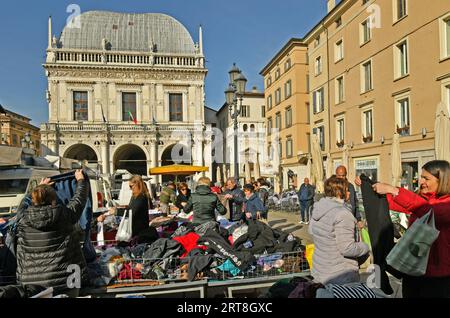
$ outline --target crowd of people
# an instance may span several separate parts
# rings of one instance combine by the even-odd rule
[[[71,264],[79,265],[84,280],[86,264],[81,248],[76,226],[88,198],[88,185],[81,170],[75,172],[76,190],[73,197],[68,204],[58,203],[50,178],[43,180],[20,205],[16,225],[17,282],[29,285],[37,284],[65,291],[68,274],[65,269]],[[369,258],[370,246],[357,239],[356,230],[365,227],[358,206],[355,187],[347,178],[347,167],[341,166],[336,169],[336,173],[324,182],[324,191],[318,201],[314,188],[306,177],[298,192],[301,212],[301,223],[307,224],[315,246],[311,271],[315,282],[325,285],[330,284],[345,285],[360,282],[359,266]],[[141,176],[134,176],[128,181],[132,195],[128,208],[132,215],[132,234],[140,243],[154,240],[155,234],[149,224],[149,210],[158,209],[160,213],[167,216],[174,210],[170,207],[178,207],[178,213],[191,214],[194,227],[216,220],[218,216],[226,217],[231,222],[254,220],[267,221],[269,190],[267,182],[262,177],[253,183],[246,184],[241,188],[234,178],[229,178],[225,184],[212,184],[210,178],[202,177],[197,181],[196,189],[190,189],[185,182],[169,182],[161,189],[158,199],[152,196]],[[378,196],[386,196],[389,205],[389,209],[408,214],[410,226],[429,211],[433,211],[436,227],[441,233],[431,248],[426,275],[418,277],[401,275],[403,297],[450,297],[450,163],[436,160],[422,166],[419,191],[415,193],[408,190],[384,183],[374,183],[372,189]],[[113,207],[109,212],[96,218],[98,222],[103,222],[108,215],[118,213]],[[359,176],[355,179],[356,186],[361,186],[362,182]],[[71,290],[67,292],[76,295],[76,290]]]
[[[73,296],[77,295],[78,289],[67,290],[67,279],[70,274],[65,271],[70,264],[76,264],[80,266],[83,281],[86,281],[86,262],[83,255],[76,225],[87,202],[89,184],[85,180],[82,170],[75,171],[76,190],[70,202],[63,204],[57,200],[57,196],[50,179],[42,180],[41,184],[35,188],[18,209],[17,230],[14,237],[17,241],[16,255],[17,261],[17,283],[27,285],[39,284]],[[217,220],[217,215],[229,214],[229,221],[260,220],[267,219],[268,210],[267,206],[268,190],[266,182],[263,178],[252,184],[247,184],[241,189],[234,178],[229,178],[224,185],[218,184],[213,185],[208,177],[200,177],[193,192],[184,181],[177,185],[173,182],[169,182],[161,190],[158,197],[152,196],[141,175],[133,175],[128,182],[131,198],[127,208],[130,214],[133,241],[139,244],[153,242],[158,236],[155,229],[149,225],[150,221],[149,210],[157,209],[164,216],[171,215],[171,207],[176,207],[179,214],[192,214],[192,224],[196,226]],[[118,214],[117,207],[111,207],[108,212],[97,217],[97,222],[104,222],[107,217]],[[118,244],[127,245],[126,241]]]
[[[395,211],[408,214],[410,227],[420,218],[431,211],[434,215],[435,225],[440,234],[431,247],[426,272],[423,276],[411,276],[388,268],[388,272],[402,279],[402,298],[450,298],[450,164],[446,161],[435,160],[423,165],[419,183],[420,187],[417,193],[385,183],[373,183],[372,188],[377,195],[386,197],[389,209]],[[344,285],[359,282],[359,265],[367,259],[369,252],[369,247],[365,242],[357,241],[355,232],[358,227],[362,226],[361,217],[355,208],[354,186],[346,179],[346,172],[345,167],[339,167],[334,175],[325,181],[325,189],[323,198],[314,203],[309,227],[314,243],[314,249],[312,275],[316,281],[325,285],[330,284]],[[355,180],[357,187],[362,185],[361,179],[358,175]],[[305,192],[300,194],[301,198],[307,198]]]

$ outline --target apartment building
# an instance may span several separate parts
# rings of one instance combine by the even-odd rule
[[[260,74],[264,77],[266,106],[267,150],[274,165],[279,163],[278,173],[273,176],[271,181],[277,191],[288,188],[293,185],[298,186],[302,183],[304,177],[309,176],[308,165],[308,156],[310,152],[309,101],[307,82],[308,84],[307,46],[301,39],[291,38],[262,70]],[[274,156],[278,152],[279,160]]]
[[[416,188],[421,166],[428,161],[434,159],[434,121],[436,108],[441,101],[450,108],[450,0],[421,1],[411,0],[343,0],[338,4],[333,0],[329,0],[327,15],[303,38],[308,47],[310,83],[311,132],[319,135],[326,169],[329,173],[342,162],[344,145],[349,148],[349,176],[352,180],[356,174],[365,173],[380,181],[391,182],[391,146],[394,132],[400,133],[403,172],[402,185],[412,189]]]

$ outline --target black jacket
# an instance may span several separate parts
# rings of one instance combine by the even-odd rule
[[[132,197],[129,204],[129,208],[132,212],[132,236],[137,236],[149,228],[149,221],[150,223],[149,214],[149,199],[143,195],[139,195],[137,198]]]
[[[255,258],[253,254],[247,251],[240,251],[234,250],[226,240],[218,233],[213,229],[209,229],[204,235],[198,239],[197,244],[206,246],[214,251],[226,259],[230,259],[233,264],[241,270],[244,271],[252,264],[255,262]]]
[[[236,186],[234,189],[225,191],[224,194],[230,194],[234,197],[233,198],[229,200],[229,208],[231,212],[231,217],[230,217],[232,221],[238,221],[242,219],[243,217],[243,204],[245,201],[245,195],[243,191]]]
[[[361,221],[361,215],[358,208],[358,201],[355,188],[349,181],[348,185],[348,189],[350,194],[350,196],[348,204],[350,205],[352,214],[354,215],[357,220],[357,221]]]
[[[81,271],[81,278],[82,283],[87,279],[86,262],[83,255],[80,243],[82,238],[76,227],[86,203],[88,190],[88,182],[79,180],[74,196],[67,205],[29,207],[19,221],[17,231],[17,280],[20,285],[38,285],[46,287],[52,287],[57,291],[63,291],[67,289],[67,280],[73,272],[68,272],[69,265],[78,265]]]
[[[184,202],[186,203],[188,202],[190,197],[191,197],[191,191],[189,188],[186,193],[186,195],[182,194],[183,193],[178,194],[175,204],[180,210],[183,210],[183,206],[180,204]]]
[[[389,268],[386,262],[386,258],[394,246],[394,227],[390,215],[389,205],[385,195],[380,195],[375,192],[372,187],[376,183],[364,175],[360,176],[362,183],[361,187],[364,209],[368,227],[368,230],[372,247],[373,263],[380,267],[380,287],[385,294],[392,294],[393,291],[386,272]],[[390,270],[392,275],[399,275],[391,270]]]
[[[202,224],[207,222],[216,220],[215,212],[216,210],[222,215],[226,214],[226,210],[220,201],[217,195],[211,192],[210,187],[205,185],[201,185],[196,187],[196,192],[192,194],[187,204],[183,210],[188,213],[193,210],[193,224]]]

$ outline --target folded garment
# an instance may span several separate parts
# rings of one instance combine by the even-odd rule
[[[121,256],[122,254],[120,250],[118,248],[114,247],[113,248],[109,248],[102,252],[100,257],[99,262],[104,264],[108,263],[111,259],[112,257],[117,256]]]
[[[130,263],[126,263],[123,267],[118,276],[119,281],[120,280],[137,279],[141,279],[142,277],[142,273],[138,270],[135,268],[132,267],[134,266]]]
[[[157,217],[153,219],[150,223],[150,226],[155,227],[165,226],[170,224],[174,222],[175,222],[173,217],[168,217],[160,216],[162,217]]]
[[[181,258],[182,258],[186,257],[191,250],[200,248],[206,250],[206,247],[197,245],[197,242],[200,237],[199,235],[193,232],[191,232],[183,236],[177,237],[175,237],[172,239],[180,243],[183,247],[185,251],[181,256]]]
[[[220,219],[219,222],[220,227],[221,227],[228,230],[231,227],[239,223],[237,222],[231,222],[227,219]]]
[[[248,241],[243,244],[243,245],[245,248],[249,248],[253,247],[253,245],[252,241],[248,240]]]
[[[183,211],[183,212],[178,213],[177,216],[178,219],[182,219],[187,220],[193,216],[193,212],[188,213],[188,214]]]
[[[247,251],[238,251],[234,250],[228,242],[218,233],[210,228],[204,236],[199,239],[197,243],[201,245],[205,245],[219,255],[225,259],[231,259],[234,265],[241,270],[246,270],[249,266],[253,264],[255,260],[253,254]]]
[[[278,259],[279,261],[282,257],[282,253],[276,253],[274,254],[273,254],[261,256],[258,258],[257,263],[258,265],[262,266],[266,265],[273,266]]]
[[[329,295],[331,294],[333,298],[344,298],[348,299],[367,298],[377,298],[376,293],[364,284],[360,283],[351,283],[353,284],[339,285],[333,284],[329,284],[325,285],[325,291],[320,291],[321,298],[329,298],[324,296],[325,294]],[[318,293],[320,289],[319,288]]]
[[[189,233],[194,231],[194,226],[191,224],[193,223],[184,223],[178,226],[178,227],[172,235],[171,238],[176,237],[183,236]]]
[[[196,233],[200,236],[204,236],[209,229],[216,229],[217,227],[217,222],[213,221],[210,221],[199,225],[195,227],[195,233]]]
[[[194,280],[198,273],[200,273],[210,266],[210,265],[214,260],[213,256],[211,255],[198,255],[191,258],[189,262],[188,273],[188,280],[190,281]]]
[[[228,272],[232,274],[233,276],[237,276],[240,272],[239,268],[236,267],[231,260],[228,259],[226,262],[216,268],[224,272]]]
[[[242,236],[248,233],[248,225],[244,224],[242,224],[242,225],[235,229],[232,234],[233,238],[233,242],[235,242]]]

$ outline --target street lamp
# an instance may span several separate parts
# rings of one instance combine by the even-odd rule
[[[242,102],[245,91],[247,80],[240,69],[233,62],[233,66],[229,72],[230,78],[230,83],[225,91],[226,103],[228,105],[231,118],[233,120],[234,138],[234,177],[236,182],[240,181],[239,180],[239,174],[238,151],[237,147],[238,143],[238,118],[240,114],[241,110]]]

